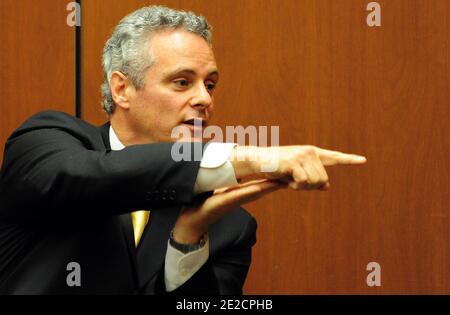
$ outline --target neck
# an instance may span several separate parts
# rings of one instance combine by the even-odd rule
[[[125,147],[138,144],[146,143],[145,139],[138,136],[139,134],[131,123],[121,115],[117,113],[113,113],[110,117],[110,122],[113,129],[115,133],[120,141]]]

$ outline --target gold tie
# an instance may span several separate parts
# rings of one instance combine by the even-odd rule
[[[141,211],[136,211],[131,213],[132,222],[133,226],[135,243],[135,246],[138,247],[139,242],[146,226],[148,222],[150,214],[150,211],[144,210],[139,210]]]

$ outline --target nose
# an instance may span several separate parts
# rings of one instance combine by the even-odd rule
[[[212,106],[212,96],[203,83],[202,84],[198,84],[198,86],[196,90],[195,89],[195,94],[192,100],[191,101],[191,105],[193,108],[200,109],[206,109]]]

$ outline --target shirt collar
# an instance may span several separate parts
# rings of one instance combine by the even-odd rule
[[[112,150],[117,151],[124,149],[125,147],[121,142],[117,136],[115,132],[112,127],[111,125],[109,131],[109,135],[110,145]]]

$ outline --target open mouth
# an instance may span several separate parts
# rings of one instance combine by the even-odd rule
[[[183,122],[183,124],[194,126],[205,127],[207,124],[206,120],[201,119],[197,118],[192,118],[194,119],[190,119]]]

